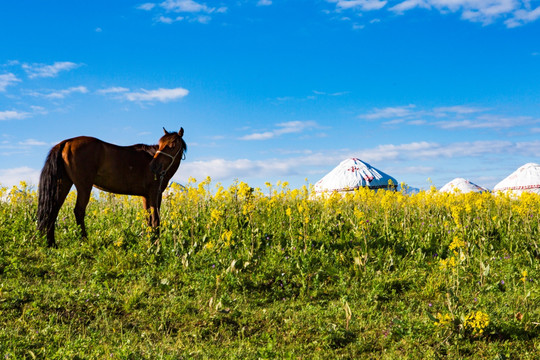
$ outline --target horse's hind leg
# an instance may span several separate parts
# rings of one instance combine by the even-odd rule
[[[81,230],[81,235],[83,239],[87,239],[87,234],[84,221],[85,214],[87,205],[89,201],[91,193],[92,187],[84,186],[79,186],[78,187],[76,183],[77,191],[77,197],[76,204],[74,210],[76,221]]]
[[[55,239],[55,223],[59,212],[73,184],[73,183],[68,177],[64,177],[58,181],[58,188],[57,197],[49,218],[51,221],[47,226],[47,238],[49,247],[57,247]]]

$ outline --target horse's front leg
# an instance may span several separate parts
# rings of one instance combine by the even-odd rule
[[[143,205],[148,214],[147,215],[147,220],[148,226],[152,227],[157,235],[159,235],[159,226],[160,222],[159,211],[159,206],[160,202],[154,195],[149,197],[143,197]]]

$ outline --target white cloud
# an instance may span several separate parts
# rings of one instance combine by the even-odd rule
[[[259,0],[257,4],[257,6],[268,6],[272,5],[272,1],[270,0]]]
[[[170,24],[174,22],[175,20],[169,17],[163,16],[159,16],[161,17],[158,17],[157,21],[166,24]]]
[[[148,11],[152,10],[156,5],[157,4],[151,3],[143,3],[136,8],[138,9]]]
[[[191,13],[198,12],[205,12],[209,13],[214,11],[214,8],[210,8],[203,4],[198,3],[192,0],[166,0],[160,4],[161,7],[169,11],[178,12],[187,12]]]
[[[419,142],[397,145],[392,144],[379,146],[362,153],[366,158],[372,158],[378,161],[387,160],[427,159],[449,158],[475,156],[480,156],[489,154],[509,152],[514,150],[514,144],[507,141],[477,141],[475,142],[466,142],[446,144],[442,144],[431,142]]]
[[[413,110],[416,106],[411,104],[407,106],[393,107],[382,108],[382,109],[377,108],[371,111],[370,113],[361,115],[359,117],[370,120],[375,120],[391,118],[398,118],[407,117],[413,114]]]
[[[68,96],[74,93],[79,93],[83,94],[88,93],[88,89],[84,86],[78,86],[76,87],[71,87],[67,89],[59,90],[54,90],[47,93],[38,92],[34,91],[29,93],[29,95],[33,96],[42,97],[49,99],[63,99]]]
[[[6,74],[0,74],[0,92],[2,92],[6,91],[7,86],[13,85],[14,83],[22,81],[16,77],[13,73],[8,73]]]
[[[26,140],[18,142],[19,145],[26,146],[40,146],[49,145],[48,143],[34,139],[26,139]]]
[[[525,116],[517,117],[507,117],[492,115],[482,115],[474,119],[458,120],[453,120],[436,122],[433,124],[444,129],[449,129],[462,128],[469,129],[490,128],[495,129],[508,128],[539,123],[540,121],[533,118]]]
[[[519,0],[404,0],[386,9],[394,13],[401,15],[410,10],[418,8],[430,10],[434,9],[442,14],[451,13],[456,13],[460,14],[462,19],[467,21],[478,22],[487,25],[502,19],[508,28],[520,26],[540,19],[540,6],[532,9],[530,0]],[[337,12],[349,11],[364,12],[384,9],[388,1],[376,0],[326,0],[334,4]]]
[[[270,139],[275,137],[277,135],[273,132],[269,131],[267,132],[255,133],[241,137],[240,139],[243,140],[265,140]]]
[[[40,171],[29,167],[17,167],[19,168],[5,169],[0,169],[0,186],[11,187],[17,185],[19,185],[20,181],[26,181],[30,185],[36,185],[39,183],[39,179]]]
[[[200,181],[209,176],[215,181],[230,181],[237,179],[244,181],[246,177],[266,181],[270,178],[278,178],[314,176],[315,180],[334,167],[345,158],[357,157],[390,173],[416,175],[447,173],[451,170],[441,168],[443,159],[459,159],[484,158],[488,156],[504,156],[508,154],[529,156],[536,154],[540,155],[540,142],[515,143],[507,141],[486,141],[464,142],[445,144],[423,141],[403,144],[386,144],[372,148],[332,151],[313,153],[309,151],[305,154],[286,158],[275,158],[255,160],[245,159],[226,160],[221,158],[195,161],[188,161],[182,164],[178,173],[175,177],[175,181],[186,182],[190,176]]]
[[[224,6],[220,7],[212,7],[208,6],[204,3],[192,0],[166,0],[158,4],[152,3],[145,3],[138,6],[137,8],[141,10],[149,11],[153,10],[156,15],[154,18],[156,22],[167,24],[171,24],[175,22],[182,21],[196,22],[206,24],[212,20],[211,14],[219,14],[228,12],[228,8]],[[170,16],[170,13],[181,13],[181,16]],[[270,0],[261,0],[264,2],[268,2]]]
[[[376,108],[369,112],[358,116],[362,119],[373,120],[386,120],[381,124],[388,125],[397,125],[401,124],[414,125],[426,125],[435,126],[444,129],[499,129],[514,128],[520,126],[526,126],[540,123],[540,119],[535,118],[528,116],[505,116],[493,113],[493,109],[460,105],[452,106],[437,107],[432,109],[416,109],[416,105],[403,106],[382,108]]]
[[[176,88],[168,89],[160,88],[155,90],[148,90],[142,89],[138,92],[128,92],[124,94],[124,98],[130,101],[140,102],[147,101],[154,101],[167,102],[177,100],[182,98],[188,95],[189,91],[183,88]]]
[[[322,91],[313,90],[313,93],[316,95],[329,96],[336,97],[346,95],[350,93],[349,91],[344,91],[331,93],[327,93]]]
[[[525,8],[526,9],[520,9],[514,12],[514,17],[509,19],[505,21],[506,27],[512,28],[517,27],[536,20],[540,18],[540,6],[533,10]]]
[[[56,62],[52,65],[40,64],[23,64],[22,67],[28,75],[29,78],[35,78],[56,77],[60,72],[64,71],[68,71],[76,68],[82,65],[71,62]]]
[[[227,160],[221,159],[213,159],[205,161],[199,161],[187,162],[182,164],[179,172],[176,177],[182,182],[187,181],[188,177],[193,177],[201,181],[209,175],[215,181],[219,181],[235,179],[241,179],[247,177],[255,177],[284,176],[291,173],[293,166],[292,164],[278,159],[262,160],[251,160],[245,159]]]
[[[129,89],[128,88],[120,87],[110,87],[108,88],[102,89],[97,91],[97,93],[102,95],[113,94],[124,93],[129,91]]]
[[[391,11],[401,14],[405,11],[410,10],[417,7],[420,8],[430,9],[431,5],[425,0],[406,0],[388,9]]]
[[[437,115],[447,115],[448,113],[461,114],[471,114],[485,111],[490,109],[484,108],[475,107],[461,106],[449,106],[445,107],[438,107],[433,109],[433,112]]]
[[[113,98],[126,100],[136,102],[154,102],[152,101],[167,102],[177,100],[186,96],[189,94],[189,90],[182,88],[177,88],[167,89],[161,88],[154,90],[141,89],[140,91],[132,91],[128,88],[122,87],[109,87],[96,91],[97,94],[104,95],[112,95]]]
[[[317,123],[313,121],[293,121],[276,124],[277,128],[271,131],[262,132],[254,133],[241,137],[240,140],[265,140],[273,138],[284,134],[295,133],[299,133],[305,130],[317,127]]]
[[[211,20],[212,19],[210,16],[204,15],[200,15],[196,17],[191,19],[192,22],[198,22],[202,24],[208,24]]]
[[[373,0],[337,0],[336,8],[345,10],[348,9],[359,9],[363,11],[379,10],[384,7],[387,3],[387,1]]]
[[[0,121],[5,120],[22,119],[28,116],[28,113],[15,111],[11,110],[7,110],[9,111],[0,111]]]

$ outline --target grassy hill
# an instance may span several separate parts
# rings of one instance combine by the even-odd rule
[[[140,199],[103,193],[90,201],[86,218],[89,238],[81,241],[72,211],[76,193],[71,194],[61,211],[57,224],[58,249],[49,249],[35,231],[36,191],[23,184],[17,189],[2,189],[6,201],[0,202],[0,355],[5,359],[180,359],[233,358],[252,359],[282,358],[433,359],[538,359],[540,352],[540,248],[540,196],[527,194],[518,199],[492,194],[444,194],[433,191],[407,195],[397,192],[360,190],[345,197],[334,196],[310,201],[308,189],[289,189],[286,183],[268,184],[267,189],[253,189],[241,182],[225,189],[208,181],[190,183],[184,188],[174,186],[163,202],[161,236],[157,240],[147,227]]]

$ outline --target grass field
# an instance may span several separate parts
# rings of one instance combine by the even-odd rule
[[[526,194],[515,200],[508,196],[487,194],[444,194],[432,191],[411,195],[394,192],[360,190],[347,196],[310,200],[308,188],[290,190],[286,183],[269,184],[263,189],[253,189],[241,182],[226,189],[207,180],[199,183],[192,181],[183,189],[173,186],[163,203],[161,237],[155,242],[145,224],[145,216],[140,199],[101,193],[90,201],[86,217],[89,239],[81,242],[72,211],[76,193],[70,194],[57,222],[58,249],[49,249],[35,231],[37,194],[23,183],[18,188],[1,190],[0,215],[0,356],[4,359],[193,359],[220,358],[265,359],[269,358],[440,359],[540,359],[540,248],[540,196]]]

